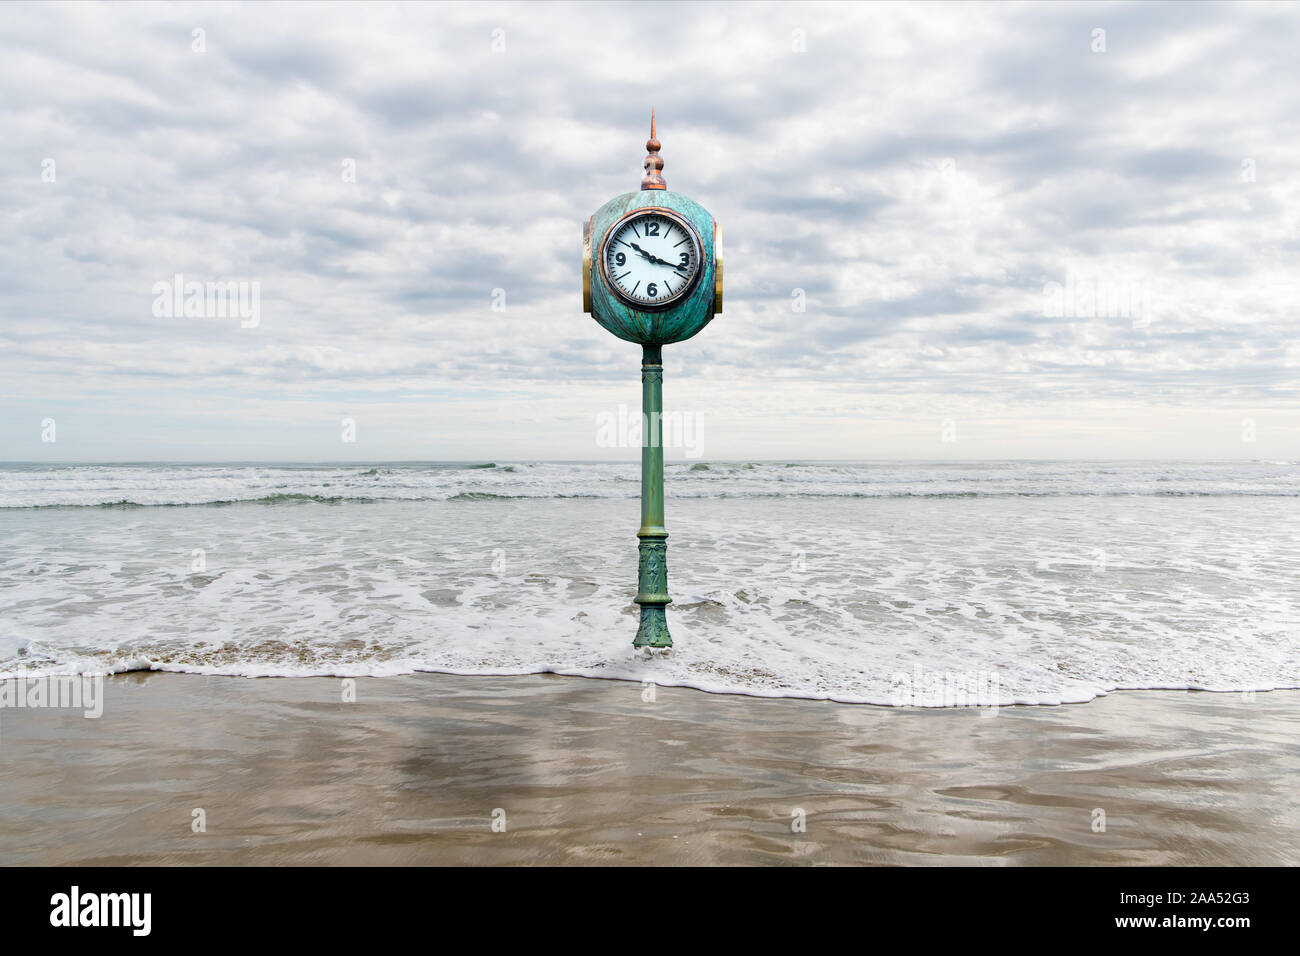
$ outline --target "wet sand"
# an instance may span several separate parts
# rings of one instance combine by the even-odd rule
[[[1000,708],[993,717],[976,710],[922,710],[715,695],[661,686],[650,703],[641,684],[548,676],[493,678],[429,675],[356,681],[356,702],[345,703],[338,678],[252,679],[135,673],[107,680],[104,715],[96,721],[71,710],[0,710],[0,864],[1059,864],[1300,864],[1300,691],[1242,694],[1122,691],[1080,706]],[[207,832],[192,832],[195,808],[205,811]],[[806,814],[806,833],[791,830],[796,807]],[[504,810],[505,832],[493,832],[493,810]],[[1105,811],[1105,833],[1092,829],[1097,808]]]

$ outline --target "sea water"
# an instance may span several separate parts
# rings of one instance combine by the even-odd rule
[[[556,673],[695,687],[709,691],[891,704],[1082,702],[1120,687],[1248,691],[1300,686],[1300,462],[753,462],[669,464],[666,475],[671,652],[634,650],[639,463],[482,462],[312,465],[0,465],[0,678],[152,669],[242,676]]]

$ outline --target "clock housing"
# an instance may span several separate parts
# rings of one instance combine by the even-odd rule
[[[619,196],[602,205],[587,223],[584,232],[583,280],[584,308],[603,327],[623,340],[644,344],[668,344],[693,337],[721,311],[721,253],[716,223],[707,210],[689,197],[664,189],[648,189]],[[669,301],[639,301],[611,280],[606,267],[608,242],[628,220],[655,213],[689,228],[693,243],[699,251],[695,270],[684,289],[677,289]]]

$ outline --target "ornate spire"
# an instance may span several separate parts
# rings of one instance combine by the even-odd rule
[[[652,107],[650,137],[646,145],[648,154],[643,162],[646,173],[641,182],[641,190],[667,190],[667,184],[661,173],[665,162],[658,154],[661,145],[656,137],[654,111]]]

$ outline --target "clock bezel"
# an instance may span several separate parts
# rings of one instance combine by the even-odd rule
[[[601,280],[609,291],[620,300],[635,309],[647,312],[663,311],[677,304],[695,289],[705,271],[704,248],[698,232],[692,223],[675,210],[659,206],[644,206],[629,211],[614,222],[606,231],[601,241],[599,259]],[[639,300],[625,293],[609,276],[607,251],[610,240],[619,233],[627,221],[647,216],[661,216],[669,219],[683,229],[694,245],[697,268],[689,281],[668,299],[652,302]]]

